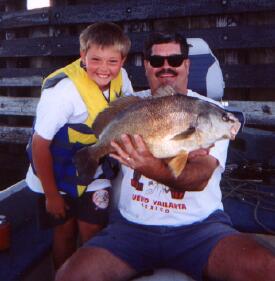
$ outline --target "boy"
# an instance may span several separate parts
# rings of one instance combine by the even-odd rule
[[[92,124],[97,114],[107,107],[109,102],[125,93],[129,93],[133,91],[131,83],[126,72],[122,67],[131,45],[129,40],[118,26],[112,23],[97,23],[87,27],[80,35],[80,59],[54,72],[45,79],[42,88],[42,95],[37,108],[37,115],[31,142],[31,151],[30,156],[32,164],[27,173],[26,181],[31,190],[38,194],[38,211],[40,227],[54,227],[53,250],[53,256],[55,268],[59,268],[63,262],[76,250],[78,231],[80,236],[80,242],[83,243],[100,230],[106,224],[108,214],[110,181],[105,178],[103,165],[99,166],[93,181],[87,186],[79,181],[72,159],[75,152],[84,146],[93,144],[96,140],[91,129]]]

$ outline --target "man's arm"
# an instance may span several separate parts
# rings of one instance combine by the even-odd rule
[[[168,168],[167,177],[160,179],[161,183],[162,183],[172,188],[187,191],[199,191],[203,190],[206,186],[209,180],[219,163],[217,159],[210,155],[199,155],[193,158],[188,158],[187,163],[184,169],[178,178],[176,178],[171,174],[170,170],[167,166],[166,169]]]
[[[145,176],[172,188],[184,191],[200,191],[204,189],[214,171],[219,164],[218,160],[212,156],[207,154],[207,150],[201,150],[195,151],[189,154],[186,166],[179,177],[175,178],[169,168],[168,164],[163,160],[155,158],[148,149],[142,138],[136,134],[133,139],[126,135],[122,135],[122,146],[115,142],[112,142],[112,147],[116,150],[116,154],[111,154],[111,156],[117,159],[123,164],[132,168],[138,171]]]

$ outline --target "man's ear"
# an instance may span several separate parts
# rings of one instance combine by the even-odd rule
[[[149,62],[149,61],[144,59],[143,61],[144,65],[144,67],[147,67]]]
[[[185,59],[184,62],[183,62],[186,69],[187,76],[189,74],[190,64],[191,63],[190,59]]]
[[[143,62],[145,70],[145,74],[147,74],[147,72],[149,61],[147,60],[143,60]]]

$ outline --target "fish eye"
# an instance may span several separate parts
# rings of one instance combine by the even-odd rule
[[[222,116],[222,120],[226,122],[230,121],[230,118],[227,113],[224,113]]]

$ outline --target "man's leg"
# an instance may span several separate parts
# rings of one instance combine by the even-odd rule
[[[179,270],[189,275],[196,280],[244,281],[275,281],[275,256],[268,250],[259,244],[254,240],[252,234],[242,234],[233,228],[228,215],[219,210],[213,213],[203,221],[194,225],[179,227],[175,229],[174,234],[169,237],[171,239],[166,239],[163,245],[165,252],[165,265],[172,268]]]
[[[129,222],[119,215],[113,217],[112,222],[89,241],[70,258],[58,272],[56,278],[57,281],[93,281],[112,281],[129,280],[137,275],[153,268],[159,263],[159,243],[155,231],[151,231],[149,227],[140,227],[137,225]]]
[[[224,280],[228,281],[232,280],[237,281],[255,281],[275,281],[275,255],[270,251],[258,243],[251,235],[245,234],[236,234],[224,238],[218,242],[217,246],[213,250],[209,258],[205,273],[210,280]]]
[[[58,271],[56,277],[55,281],[119,281],[128,280],[136,275],[136,271],[126,263],[106,250],[101,248],[82,248],[78,250],[72,257],[68,259]]]

